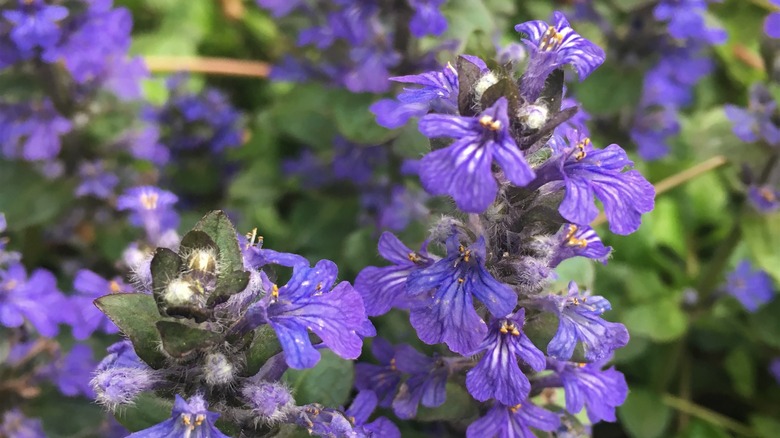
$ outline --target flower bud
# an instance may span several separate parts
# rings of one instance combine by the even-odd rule
[[[152,369],[123,367],[116,368],[111,367],[97,373],[90,383],[96,395],[96,401],[105,406],[112,411],[116,410],[118,407],[132,403],[135,398],[142,392],[152,389],[157,380]]]
[[[175,279],[169,283],[164,292],[164,301],[170,306],[184,306],[192,303],[197,290],[193,289],[194,285],[187,281],[182,279]]]
[[[492,86],[499,82],[498,78],[492,71],[485,74],[475,83],[474,88],[475,98],[478,103],[480,101],[485,91]]]
[[[202,368],[205,382],[210,386],[221,386],[229,384],[235,379],[236,373],[236,368],[227,358],[223,353],[209,353],[205,358],[204,363]]]
[[[285,416],[288,410],[295,405],[295,401],[289,390],[282,384],[263,381],[257,383],[250,383],[243,387],[241,391],[248,406],[252,409],[253,413],[265,421],[270,422],[280,419]]]
[[[544,105],[528,105],[518,109],[517,115],[521,122],[530,130],[537,130],[542,128],[549,119],[549,111]]]

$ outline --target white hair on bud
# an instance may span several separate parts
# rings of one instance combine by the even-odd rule
[[[233,363],[229,361],[225,355],[218,352],[214,352],[205,356],[202,368],[205,382],[210,386],[222,386],[230,384],[235,380],[237,370]]]
[[[190,282],[177,278],[169,283],[165,290],[163,297],[167,305],[185,305],[191,303],[195,293]]]
[[[475,98],[478,103],[480,101],[485,91],[492,86],[498,83],[500,81],[494,72],[490,71],[489,72],[480,77],[480,79],[475,83],[474,88]]]

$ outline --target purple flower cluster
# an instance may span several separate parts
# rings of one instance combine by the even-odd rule
[[[748,260],[742,260],[737,266],[734,271],[729,274],[727,278],[726,292],[738,300],[747,311],[751,312],[755,312],[763,305],[772,300],[774,296],[772,280],[770,276],[762,270],[753,270],[751,264]]]
[[[689,105],[693,97],[693,87],[713,69],[712,61],[707,57],[707,50],[710,46],[725,43],[726,35],[725,31],[707,27],[704,14],[707,7],[707,0],[663,0],[654,7],[653,14],[658,23],[665,23],[667,32],[662,40],[655,42],[655,47],[660,48],[660,58],[645,76],[641,100],[638,107],[631,132],[631,138],[638,146],[638,152],[643,159],[650,160],[661,159],[669,153],[668,138],[679,133],[678,113],[680,109]]]

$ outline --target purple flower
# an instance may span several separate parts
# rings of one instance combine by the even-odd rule
[[[82,269],[77,272],[73,286],[77,293],[70,297],[73,309],[71,317],[72,332],[74,337],[79,340],[88,339],[97,330],[110,334],[117,333],[118,329],[109,318],[94,306],[93,301],[98,298],[113,293],[124,293],[133,292],[132,288],[120,279],[106,280],[90,270]]]
[[[506,405],[515,405],[522,402],[528,397],[531,387],[528,379],[518,366],[518,358],[536,371],[542,371],[545,366],[545,356],[528,338],[521,330],[524,324],[525,310],[521,308],[515,313],[504,318],[496,319],[492,322],[488,335],[475,353],[485,352],[478,364],[468,372],[466,380],[466,387],[474,398],[480,401],[486,401],[492,398]]]
[[[388,69],[400,63],[401,55],[390,47],[377,46],[355,47],[350,50],[350,59],[352,62],[352,68],[342,77],[344,86],[349,90],[355,93],[363,92],[380,93],[387,91],[390,86],[387,80],[390,74]]]
[[[447,28],[447,23],[446,19],[439,9],[446,0],[408,0],[410,5],[415,12],[409,24],[409,27],[413,36],[420,38],[426,35],[431,35],[438,36],[445,32]]]
[[[308,332],[310,330],[322,339],[324,345],[340,356],[346,359],[355,359],[360,355],[362,344],[361,338],[358,334],[367,319],[360,294],[347,282],[342,282],[331,289],[337,275],[337,267],[332,261],[322,260],[312,268],[301,265],[294,267],[292,277],[286,285],[281,288],[271,286],[264,300],[259,301],[247,311],[247,321],[250,326],[257,326],[261,323],[269,323],[275,331],[284,351],[287,363],[291,368],[300,369],[314,367],[319,360],[320,354],[312,345]]]
[[[774,189],[767,185],[759,186],[751,185],[748,190],[748,198],[753,206],[759,211],[763,213],[770,213],[780,209],[780,190]]]
[[[761,306],[774,298],[772,279],[762,270],[753,271],[751,264],[748,260],[742,260],[733,272],[728,275],[726,289],[727,293],[735,298],[750,312],[755,312]]]
[[[5,412],[0,423],[0,436],[19,438],[47,438],[43,430],[42,424],[40,419],[32,419],[25,417],[23,413],[16,408]]]
[[[771,12],[766,18],[764,24],[764,33],[771,38],[780,38],[780,12]]]
[[[2,153],[6,158],[22,158],[27,161],[48,160],[54,159],[59,153],[61,146],[60,136],[71,131],[72,123],[60,115],[48,99],[32,105],[0,105],[0,137]]]
[[[5,270],[0,270],[0,324],[9,327],[21,327],[27,320],[42,336],[53,337],[58,333],[58,324],[69,311],[67,300],[57,288],[56,279],[52,273],[43,269],[35,269],[28,279],[24,266],[19,263],[14,263]]]
[[[196,395],[186,401],[177,394],[175,400],[170,419],[144,430],[131,434],[126,438],[148,438],[171,437],[216,438],[230,438],[217,429],[214,424],[218,417],[218,413],[208,411],[208,405],[202,396]]]
[[[377,116],[377,124],[392,129],[400,127],[406,124],[410,118],[423,116],[432,110],[437,113],[452,114],[457,114],[458,78],[458,73],[449,63],[443,70],[428,72],[417,75],[411,75],[389,78],[393,81],[408,84],[422,85],[422,88],[407,88],[397,96],[397,100],[385,99],[379,101],[370,106],[370,111]]]
[[[527,400],[522,403],[511,406],[507,406],[497,402],[493,406],[485,415],[472,423],[468,428],[466,434],[466,438],[533,438],[537,437],[530,428],[550,432],[556,430],[560,424],[560,419],[558,415],[537,406]]]
[[[678,121],[679,115],[674,106],[654,106],[647,108],[641,108],[637,112],[633,127],[630,132],[631,140],[637,144],[639,155],[646,160],[654,160],[662,158],[669,153],[668,137],[675,135],[680,132],[680,126]]]
[[[126,147],[134,158],[143,160],[147,160],[158,166],[162,166],[168,162],[170,158],[170,152],[167,147],[160,143],[160,133],[157,126],[150,125],[141,129],[131,131],[123,135],[120,143]]]
[[[173,193],[151,186],[142,186],[129,189],[117,199],[117,211],[131,210],[130,221],[134,226],[144,226],[148,239],[153,242],[157,242],[162,236],[165,231],[176,228],[180,219],[172,207],[179,199]]]
[[[349,438],[358,436],[354,430],[352,424],[343,413],[335,409],[326,408],[318,404],[312,404],[298,407],[292,413],[288,414],[288,420],[306,429],[309,435],[324,437],[328,437]]]
[[[76,188],[75,195],[78,197],[83,197],[91,195],[99,199],[109,199],[113,194],[113,190],[119,182],[118,176],[112,173],[104,171],[103,161],[96,161],[92,162],[84,161],[79,168],[79,174],[81,178],[81,184]]]
[[[413,251],[407,247],[393,234],[385,231],[380,237],[378,246],[380,255],[385,259],[393,263],[393,265],[384,267],[366,267],[359,273],[355,281],[355,289],[362,295],[367,315],[372,316],[382,315],[394,307],[407,308],[406,283],[408,275],[415,270],[427,267],[433,263],[433,259],[428,256],[425,243],[419,252]]]
[[[587,225],[595,219],[598,214],[598,210],[594,203],[594,195],[602,202],[606,216],[609,221],[610,230],[618,234],[629,234],[638,229],[641,221],[641,215],[654,209],[654,187],[636,170],[622,171],[627,167],[633,166],[633,162],[629,160],[624,150],[614,143],[604,149],[594,149],[589,138],[576,131],[569,131],[568,138],[569,146],[559,137],[554,137],[551,143],[555,156],[538,169],[538,178],[531,186],[535,189],[548,182],[563,179],[566,193],[558,210],[564,218],[578,225]]]
[[[409,419],[415,417],[420,403],[427,407],[436,407],[442,405],[446,399],[446,382],[451,370],[445,359],[436,355],[429,357],[419,352],[410,346],[406,345],[401,345],[396,348],[395,365],[399,371],[409,374],[409,378],[401,384],[397,394],[392,403],[395,414],[401,419]]]
[[[554,370],[558,375],[565,391],[566,403],[566,410],[572,414],[580,412],[585,406],[589,420],[593,423],[603,421],[616,422],[615,408],[623,404],[628,394],[628,389],[624,375],[613,367],[602,371],[605,361],[585,364],[581,363],[564,362],[553,359],[548,359],[550,369]]]
[[[529,21],[515,26],[515,30],[526,35],[522,40],[530,50],[531,56],[528,66],[523,76],[521,89],[526,99],[532,102],[538,98],[544,86],[546,78],[556,69],[566,65],[572,65],[582,81],[605,61],[605,53],[601,48],[576,33],[570,26],[568,21],[561,12],[555,11],[553,16],[555,24],[551,25],[539,20]]]
[[[745,109],[732,105],[726,105],[724,108],[727,116],[733,124],[733,131],[737,137],[746,142],[754,142],[762,139],[771,145],[776,146],[780,145],[780,127],[774,122],[774,116],[777,111],[777,103],[766,87],[760,84],[756,84],[750,89],[749,106]]]
[[[564,260],[578,256],[585,257],[599,261],[605,264],[611,252],[612,247],[605,247],[596,232],[590,226],[580,226],[573,224],[566,224],[561,229],[553,238],[555,245],[549,267],[554,268]]]
[[[471,213],[482,213],[495,199],[498,188],[491,166],[495,160],[502,169],[504,176],[511,182],[518,186],[523,186],[532,181],[535,175],[509,131],[509,123],[507,113],[507,99],[502,97],[492,106],[483,111],[478,117],[466,117],[451,115],[430,114],[422,118],[419,123],[420,132],[430,138],[449,137],[457,139],[450,146],[430,152],[422,159],[420,171],[421,182],[428,192],[435,195],[449,194],[453,197],[459,209]]]
[[[660,21],[668,21],[668,30],[672,37],[683,40],[691,40],[711,44],[718,44],[723,43],[726,39],[727,35],[725,31],[721,29],[707,29],[703,14],[706,12],[707,2],[703,0],[662,0],[655,8],[653,12],[656,19]]]
[[[504,317],[513,311],[517,302],[517,295],[510,287],[494,279],[485,267],[485,241],[481,236],[477,242],[467,248],[460,244],[457,234],[453,233],[447,240],[447,257],[426,268],[416,270],[409,274],[407,285],[407,295],[418,298],[413,304],[410,317],[412,326],[416,329],[419,337],[424,342],[430,344],[445,342],[452,351],[462,354],[469,354],[477,348],[487,334],[487,326],[475,311],[472,297],[479,299],[495,317]]]
[[[770,373],[778,383],[779,386],[780,384],[780,357],[775,357],[770,364],[769,369]]]
[[[605,321],[600,316],[606,311],[611,310],[610,303],[604,298],[600,296],[591,296],[586,292],[581,294],[575,282],[569,282],[568,296],[561,296],[551,295],[542,299],[542,305],[544,309],[557,315],[559,319],[559,324],[557,332],[548,345],[547,352],[550,357],[561,360],[566,360],[572,357],[577,342],[582,342],[584,347],[586,360],[595,361],[608,357],[613,351],[626,345],[629,339],[628,331],[622,324]]]
[[[109,353],[97,366],[94,371],[94,376],[90,384],[95,393],[95,400],[112,411],[121,406],[129,404],[142,392],[153,389],[160,379],[155,372],[137,356],[130,341],[120,341],[108,347],[107,352]]]
[[[284,411],[295,405],[295,401],[289,390],[283,384],[263,381],[255,383],[248,383],[242,387],[241,392],[248,406],[252,408],[252,413],[265,421],[274,421],[278,420],[285,415]]]
[[[396,365],[396,348],[383,338],[378,337],[373,339],[371,347],[372,353],[381,365],[376,365],[362,362],[355,365],[355,386],[359,391],[369,390],[375,393],[379,400],[379,406],[386,407],[392,406],[391,405],[402,376]],[[404,344],[404,348],[413,348],[409,346]]]
[[[82,395],[91,399],[95,398],[95,393],[90,385],[90,381],[97,365],[93,358],[92,348],[85,344],[76,344],[66,356],[54,364],[51,373],[54,381],[62,394],[71,397]]]
[[[58,22],[62,20],[68,16],[68,10],[64,6],[54,5],[47,5],[41,0],[32,1],[19,1],[19,9],[7,10],[2,13],[3,17],[12,24],[13,28],[10,33],[10,37],[24,57],[30,57],[35,48],[39,48],[44,51],[49,50],[57,44],[62,34]]]
[[[368,422],[369,418],[377,406],[378,400],[377,394],[369,390],[364,390],[359,392],[345,413],[349,419],[353,422],[357,433],[362,434],[367,437],[376,437],[401,438],[400,432],[395,424],[385,417],[380,417],[372,422]]]
[[[343,138],[339,137],[333,141],[334,156],[332,160],[332,168],[334,177],[344,180],[352,182],[357,185],[367,184],[370,181],[376,168],[387,161],[387,151],[384,145],[372,146],[363,146],[352,143]]]
[[[256,0],[257,6],[270,10],[274,18],[282,17],[287,15],[295,9],[304,4],[304,0]]]

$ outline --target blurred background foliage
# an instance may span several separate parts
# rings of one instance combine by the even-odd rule
[[[749,85],[769,79],[761,53],[762,21],[771,6],[764,0],[726,0],[710,5],[708,20],[728,31],[728,41],[714,50],[716,70],[695,86],[695,102],[681,113],[682,133],[673,139],[672,155],[653,163],[636,159],[637,168],[654,183],[718,156],[725,162],[659,194],[655,210],[644,217],[641,229],[631,236],[614,236],[603,226],[596,228],[606,243],[614,247],[614,256],[606,267],[584,259],[569,260],[560,266],[561,278],[573,279],[611,300],[613,310],[606,317],[627,325],[632,341],[615,355],[614,364],[626,375],[631,392],[615,424],[603,423],[594,428],[596,436],[677,437],[780,436],[780,387],[768,371],[769,360],[780,355],[780,300],[776,299],[754,313],[747,313],[735,299],[723,296],[724,274],[747,257],[780,282],[780,215],[762,215],[749,208],[740,176],[742,163],[757,169],[765,159],[758,148],[736,138],[722,108],[727,102],[746,107]],[[377,95],[353,93],[321,83],[292,84],[255,77],[192,74],[186,86],[195,91],[211,85],[223,91],[246,118],[245,145],[227,152],[235,173],[228,184],[222,184],[215,165],[207,158],[169,169],[170,189],[183,198],[181,230],[189,229],[205,211],[222,207],[233,216],[241,233],[257,227],[266,247],[304,255],[311,260],[332,259],[340,266],[340,278],[350,280],[366,265],[382,265],[375,248],[380,229],[361,203],[359,186],[337,182],[312,190],[300,179],[284,174],[283,162],[311,149],[326,162],[333,156],[333,140],[338,135],[362,145],[391,144],[398,157],[417,158],[429,147],[414,125],[392,131],[377,126],[368,108]],[[286,26],[247,0],[116,0],[116,4],[131,9],[134,19],[132,54],[159,58],[188,56],[219,57],[274,62],[295,48],[294,36]],[[73,272],[67,263],[78,252],[106,274],[137,233],[124,223],[97,226],[84,218],[76,244],[52,246],[47,238],[72,208],[74,181],[48,181],[24,165],[0,161],[0,210],[7,215],[12,247],[23,252],[27,267],[45,266],[59,275],[61,289],[69,291]],[[596,144],[618,143],[629,151],[634,148],[627,135],[632,113],[640,97],[643,76],[653,59],[641,56],[630,66],[608,56],[607,62],[582,84],[572,83],[572,91],[593,117],[590,124]],[[502,44],[518,40],[513,24],[550,16],[553,10],[572,6],[567,1],[448,0],[444,8],[449,23],[448,36],[462,40],[455,52],[493,57],[496,34]],[[289,374],[288,381],[298,390],[299,402],[317,401],[336,407],[348,399],[352,376],[351,364],[327,354],[316,368]],[[79,436],[101,417],[100,409],[86,400],[77,403],[46,387],[29,410],[42,417],[51,436]],[[633,17],[649,0],[597,1],[619,33],[627,31]],[[404,315],[396,311],[377,319],[378,330],[394,342],[407,342],[422,348]],[[94,121],[89,134],[103,141],[131,121],[132,114],[113,114]],[[144,85],[144,98],[157,105],[166,102],[165,74],[156,73]],[[452,388],[446,404],[427,418],[463,418],[457,397],[468,397],[462,388]],[[416,221],[400,234],[404,242],[422,242],[430,222]],[[577,23],[577,30],[600,45],[606,42],[595,24]],[[434,214],[452,209],[445,199],[428,202]],[[639,50],[643,41],[625,41],[625,51]],[[106,340],[98,337],[89,341],[100,351]],[[23,86],[4,77],[2,87]],[[773,83],[772,93],[780,98],[780,85]],[[404,436],[415,436],[411,429],[404,429]],[[415,178],[404,183],[417,186]]]

